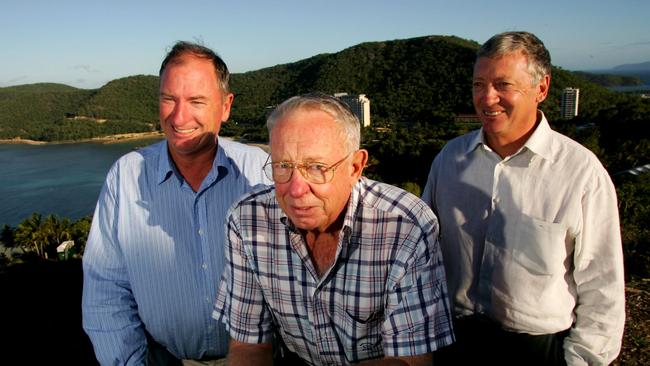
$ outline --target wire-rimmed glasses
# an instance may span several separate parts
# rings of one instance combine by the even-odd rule
[[[337,167],[353,154],[350,153],[337,162],[329,166],[326,164],[319,162],[313,162],[299,163],[287,161],[275,162],[268,161],[269,157],[263,168],[264,172],[268,178],[275,182],[280,184],[288,182],[291,178],[294,170],[297,169],[307,181],[316,184],[322,184],[330,182],[333,178]]]

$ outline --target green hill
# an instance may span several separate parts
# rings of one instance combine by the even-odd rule
[[[77,112],[80,115],[102,119],[149,122],[152,125],[156,125],[158,120],[158,88],[159,78],[156,76],[144,75],[138,75],[114,80],[108,83],[94,93],[89,100],[80,107]]]
[[[41,83],[0,88],[0,139],[11,139],[18,138],[45,141],[77,140],[122,133],[151,131],[157,124],[157,76],[133,76],[112,81],[99,89],[90,90],[74,88],[66,85]]]
[[[402,123],[433,123],[453,121],[455,115],[473,112],[471,97],[471,77],[477,43],[452,36],[427,36],[401,40],[363,43],[332,54],[322,54],[292,63],[232,75],[232,89],[236,96],[231,116],[232,121],[261,125],[270,109],[290,96],[311,91],[319,91],[332,94],[339,92],[366,94],[371,101],[372,122]],[[0,139],[19,138],[49,141],[62,140],[73,140],[119,133],[150,131],[158,127],[157,98],[158,76],[139,75],[114,80],[96,90],[82,90],[59,84],[37,84],[0,88]],[[580,109],[582,118],[595,117],[601,110],[613,107],[627,97],[590,82],[583,77],[560,68],[554,68],[552,86],[549,97],[542,106],[550,120],[557,120],[559,115],[559,101],[562,87],[577,87],[581,89]]]
[[[332,94],[338,92],[365,94],[370,98],[372,118],[381,120],[406,121],[435,121],[458,112],[471,112],[470,83],[474,53],[478,44],[455,37],[430,36],[394,41],[364,43],[333,54],[322,54],[290,64],[281,65],[232,76],[232,88],[237,95],[233,110],[233,120],[263,120],[268,106],[272,106],[293,95],[311,91],[319,91]]]

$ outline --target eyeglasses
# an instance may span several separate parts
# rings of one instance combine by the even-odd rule
[[[268,162],[269,157],[263,169],[268,178],[272,180],[276,183],[286,183],[291,179],[294,169],[298,169],[304,178],[309,182],[316,184],[322,184],[330,182],[333,178],[337,167],[353,154],[351,152],[342,159],[330,166],[320,162],[298,163],[285,161],[283,162]]]

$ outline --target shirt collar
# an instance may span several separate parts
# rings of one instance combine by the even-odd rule
[[[158,145],[159,151],[158,169],[157,172],[157,180],[158,184],[162,183],[166,180],[175,172],[175,168],[171,161],[168,151],[168,144],[166,140],[162,143]]]
[[[538,110],[538,118],[539,122],[534,132],[526,142],[524,145],[527,149],[547,160],[552,160],[553,157],[551,140],[552,131],[548,122],[544,114],[541,110]]]
[[[481,129],[471,132],[469,132],[474,134],[469,143],[465,152],[466,155],[474,151],[478,146],[483,145],[487,146],[487,143],[484,138],[483,132],[483,128],[481,128]]]
[[[521,149],[526,148],[536,154],[547,160],[551,160],[552,156],[551,145],[551,135],[552,131],[548,122],[544,114],[540,109],[537,112],[539,123],[530,137]],[[470,141],[464,154],[468,154],[475,150],[478,146],[483,145],[488,148],[487,142],[484,137],[483,128],[472,132],[474,135],[470,140]]]
[[[159,145],[159,156],[157,176],[157,180],[158,184],[161,184],[172,176],[173,173],[179,180],[182,185],[183,179],[172,160],[168,151],[168,144],[166,140]],[[211,169],[205,179],[205,183],[211,184],[218,179],[222,178],[222,175],[228,174],[227,173],[228,158],[222,146],[218,143],[217,148],[217,152]]]

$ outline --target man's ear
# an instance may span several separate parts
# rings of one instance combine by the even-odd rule
[[[234,98],[234,94],[230,93],[223,95],[222,106],[221,104],[222,112],[222,122],[224,122],[228,120],[230,116],[231,108]]]
[[[360,178],[368,160],[368,152],[364,149],[360,149],[353,153],[352,158],[352,166],[353,168],[352,173],[352,177],[355,181]]]
[[[550,75],[545,75],[540,81],[537,86],[537,97],[536,99],[538,103],[539,103],[543,102],[546,98],[548,94],[550,87],[550,82],[551,78]]]

